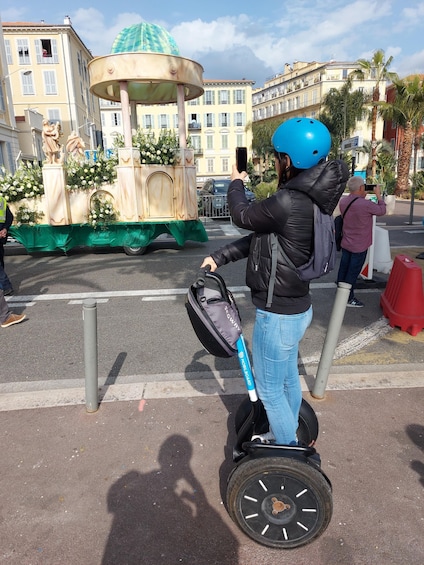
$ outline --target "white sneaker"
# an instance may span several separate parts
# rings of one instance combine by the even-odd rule
[[[274,434],[270,431],[263,434],[256,434],[252,436],[251,441],[254,441],[259,442],[263,444],[268,444],[275,443],[275,438]]]

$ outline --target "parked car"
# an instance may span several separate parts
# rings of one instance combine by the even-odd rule
[[[206,181],[198,192],[198,199],[199,215],[209,217],[216,218],[229,217],[230,215],[227,200],[227,193],[231,180],[227,179],[213,179],[211,178]],[[254,193],[245,187],[246,196],[249,202],[253,202],[256,198]]]

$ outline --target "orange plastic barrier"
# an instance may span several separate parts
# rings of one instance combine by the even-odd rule
[[[413,336],[417,335],[424,327],[424,299],[421,267],[409,257],[405,255],[397,255],[394,260],[393,266],[385,289],[380,298],[380,305],[383,311],[384,316],[388,319],[391,327],[397,327]]]

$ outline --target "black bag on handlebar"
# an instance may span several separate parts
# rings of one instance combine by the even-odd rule
[[[227,289],[224,281],[219,274],[205,271],[188,290],[185,305],[193,328],[198,338],[206,350],[214,356],[227,358],[237,354],[237,348],[236,343],[242,332],[238,310],[231,292]]]

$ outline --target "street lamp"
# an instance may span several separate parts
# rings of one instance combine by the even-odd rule
[[[21,70],[23,69],[18,69],[2,77],[0,77],[0,79],[2,82],[6,82],[4,81],[9,78],[9,77],[17,72],[22,72],[23,75],[27,76],[31,74],[32,74],[32,70],[30,69]]]

